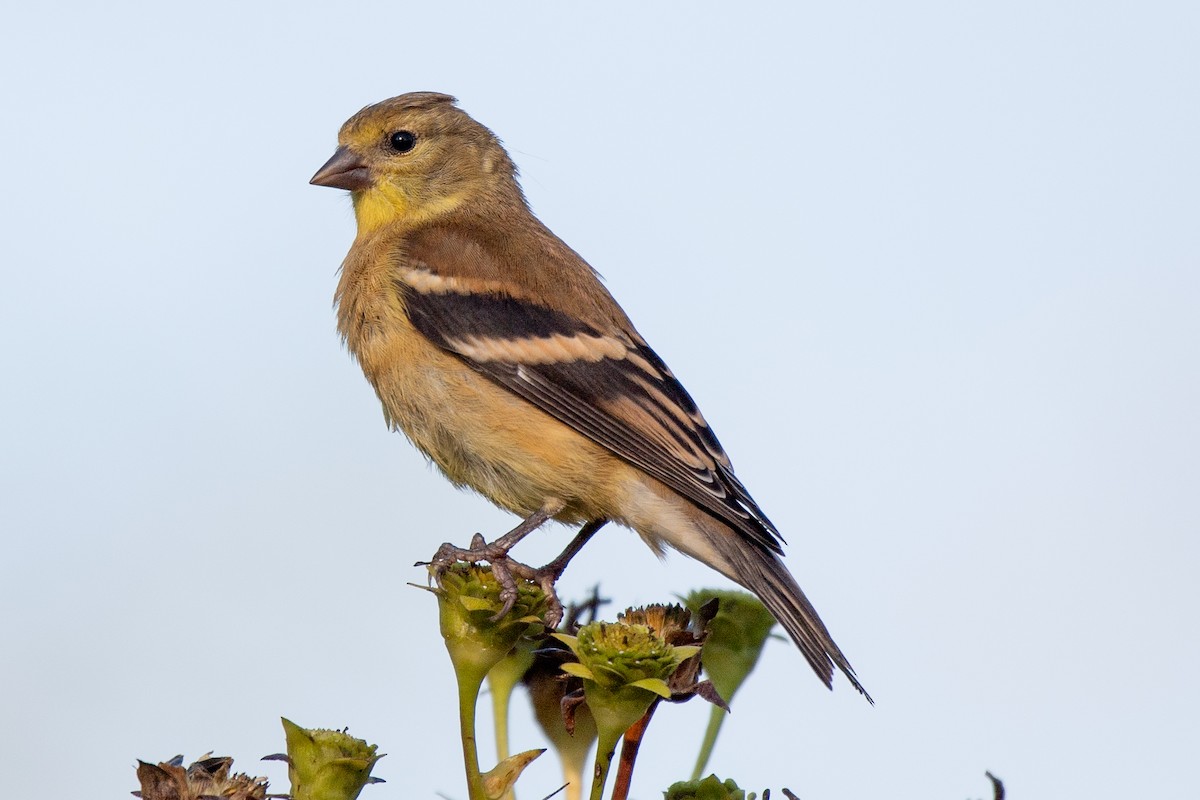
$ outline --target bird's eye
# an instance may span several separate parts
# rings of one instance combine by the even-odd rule
[[[416,137],[411,131],[401,130],[392,133],[389,138],[390,144],[395,151],[402,153],[410,151],[415,145],[416,141]]]

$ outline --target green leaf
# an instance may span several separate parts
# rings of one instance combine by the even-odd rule
[[[667,684],[664,680],[655,678],[646,678],[628,684],[631,686],[647,690],[666,699],[671,698],[671,692]]]
[[[487,600],[466,595],[460,595],[458,599],[461,605],[470,611],[490,611],[493,605]]]
[[[551,634],[552,637],[564,643],[575,653],[578,641],[576,636],[556,632]]]
[[[567,674],[587,680],[595,680],[593,673],[585,666],[577,662],[567,662],[560,665],[561,670]]]

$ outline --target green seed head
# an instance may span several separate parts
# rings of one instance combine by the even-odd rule
[[[315,729],[304,729],[285,718],[282,722],[285,731],[293,800],[355,800],[370,778],[370,771],[382,755],[377,753],[377,746],[351,736],[344,731]]]
[[[654,632],[647,624],[610,623],[598,622],[580,628],[575,651],[581,662],[592,674],[595,681],[610,689],[647,680],[660,680],[665,682],[685,656]]]
[[[664,794],[664,800],[746,800],[746,793],[738,787],[733,780],[722,781],[713,774],[705,778],[691,781],[678,782],[670,786]]]
[[[581,628],[577,637],[555,634],[556,638],[567,644],[579,659],[578,663],[563,663],[563,671],[582,679],[586,700],[597,726],[600,743],[613,742],[648,709],[656,698],[669,699],[672,694],[667,681],[681,662],[698,652],[695,646],[671,646],[646,625],[636,624],[595,622]]]
[[[504,606],[500,598],[501,587],[489,568],[458,563],[441,574],[439,588],[434,590],[439,602],[440,627],[452,660],[457,668],[467,667],[480,670],[483,675],[508,654],[523,636],[536,637],[544,630],[543,618],[547,607],[546,597],[539,587],[527,581],[517,582],[518,596],[511,611],[497,619]]]

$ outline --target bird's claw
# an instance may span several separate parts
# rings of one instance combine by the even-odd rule
[[[447,542],[440,546],[429,562],[417,562],[416,566],[430,566],[430,580],[440,587],[442,575],[456,563],[463,562],[474,564],[487,561],[500,587],[501,608],[490,620],[495,623],[511,612],[518,597],[517,578],[537,584],[543,591],[547,600],[546,626],[551,629],[556,628],[563,616],[563,606],[556,593],[554,586],[562,571],[556,561],[541,568],[533,568],[508,556],[508,547],[495,543],[488,544],[481,534],[475,533],[468,548],[461,548]]]
[[[429,562],[416,562],[415,566],[429,566],[432,580],[440,586],[442,576],[450,567],[459,562],[474,564],[485,561],[492,565],[495,573],[495,563],[507,559],[507,549],[488,544],[481,534],[475,533],[468,548],[462,548],[448,542],[442,543]]]
[[[499,595],[501,606],[500,610],[489,619],[493,623],[498,622],[510,613],[518,597],[518,591],[512,568],[522,566],[505,556],[493,560],[489,559],[493,574],[501,588]]]
[[[511,612],[518,597],[517,579],[528,581],[536,584],[542,589],[547,601],[546,626],[551,629],[556,628],[562,619],[564,611],[555,589],[555,583],[563,571],[556,561],[541,568],[534,568],[509,557],[507,548],[489,543],[477,532],[473,537],[469,548],[461,548],[449,543],[443,543],[429,562],[417,562],[414,566],[430,566],[430,581],[441,587],[441,576],[457,562],[476,563],[487,562],[500,587],[501,608],[490,620],[495,623]]]
[[[562,620],[564,613],[564,609],[555,589],[555,584],[559,576],[558,574],[544,573],[536,581],[542,589],[547,601],[547,610],[545,618],[545,623],[550,630],[557,629]]]
[[[547,602],[547,609],[544,619],[546,626],[551,630],[556,629],[563,618],[564,610],[556,591],[555,585],[562,572],[554,562],[543,567],[536,568],[508,559],[503,569],[510,574],[537,585],[542,590]],[[511,601],[497,618],[511,609]],[[515,603],[515,582],[513,582],[514,592],[511,600]],[[504,589],[500,599],[505,599]],[[495,564],[492,569],[495,573]]]

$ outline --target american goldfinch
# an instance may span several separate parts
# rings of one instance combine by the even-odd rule
[[[524,524],[495,543],[508,546],[549,518],[583,526],[579,545],[608,520],[633,529],[660,556],[667,545],[708,565],[758,596],[786,629],[818,676],[831,688],[834,665],[865,695],[848,661],[781,560],[781,536],[732,471],[730,460],[688,393],[639,334],[588,264],[533,215],[518,183],[516,166],[494,134],[457,107],[454,97],[417,91],[366,107],[342,125],[335,153],[310,182],[351,191],[358,233],[343,264],[336,296],[338,330],[380,398],[388,424],[404,433],[455,485],[471,487],[499,506],[527,518]]]

